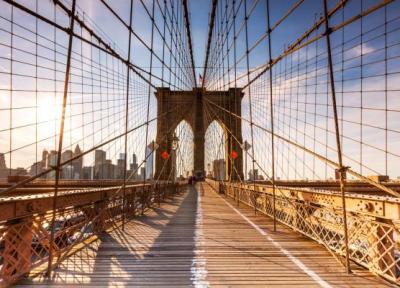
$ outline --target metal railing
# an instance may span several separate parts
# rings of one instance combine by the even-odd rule
[[[399,217],[400,206],[397,200],[387,198],[385,203],[372,202],[374,196],[367,198],[360,195],[359,199],[346,197],[347,213],[349,260],[396,284],[400,283],[400,255],[398,238],[400,234]],[[281,189],[277,188],[275,207],[275,216],[277,221],[314,240],[326,247],[339,261],[343,263],[345,254],[345,245],[342,210],[339,203],[334,200],[335,195],[325,196],[316,192],[314,197],[302,197],[306,194],[294,188],[287,188]],[[272,188],[234,183],[225,182],[207,181],[216,190],[234,199],[238,205],[242,203],[270,217],[274,216]],[[384,205],[392,207],[391,211]],[[319,198],[326,197],[324,201]]]
[[[51,196],[37,199],[24,199],[5,201],[0,202],[2,211],[0,218],[0,286],[5,286],[15,282],[22,276],[33,270],[37,273],[42,273],[46,271],[52,271],[61,261],[89,243],[96,240],[99,233],[110,230],[119,228],[125,214],[127,218],[143,214],[154,205],[159,205],[166,198],[180,192],[184,184],[168,182],[162,182],[155,185],[150,184],[126,185],[125,198],[124,202],[122,190],[118,187],[95,189],[87,189],[78,193],[64,193],[59,195],[58,208],[54,211],[50,209],[52,201]],[[53,212],[55,212],[53,241],[51,241],[51,227]],[[49,262],[49,255],[53,256]]]

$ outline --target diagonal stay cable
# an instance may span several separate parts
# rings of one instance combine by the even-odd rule
[[[281,196],[293,209],[293,211],[296,211],[298,217],[299,217],[303,220],[305,224],[312,232],[315,238],[319,240],[317,241],[322,244],[329,252],[340,264],[344,265],[344,264],[341,259],[337,256],[323,240],[320,236],[311,225],[298,210],[296,206],[292,203],[291,199],[286,196],[283,192],[279,186],[275,185],[276,189],[281,195]],[[247,151],[245,151],[250,158],[251,158],[254,163],[266,176],[271,184],[273,183],[268,173],[261,167],[253,156]],[[242,144],[228,128],[227,131],[238,144],[240,145]],[[218,115],[214,112],[215,116],[219,119],[220,119]],[[254,193],[258,193],[257,192],[254,186]],[[255,208],[256,210],[256,204],[254,204]]]
[[[288,143],[312,155],[326,163],[332,167],[339,168],[339,164],[327,158],[322,155],[311,150],[301,145],[278,134],[274,134],[274,138],[275,137]],[[350,174],[366,182],[395,197],[400,198],[400,193],[373,180],[361,174],[360,174],[349,168],[347,171]],[[213,102],[208,99],[204,99],[209,103],[218,108],[224,110],[228,113],[237,118],[250,123],[249,120],[234,113],[224,108]],[[270,134],[272,133],[270,130],[258,124],[253,123],[253,125],[266,132]]]
[[[127,131],[116,136],[85,151],[71,158],[60,163],[60,167],[64,166],[98,149],[118,139],[123,137],[126,133],[129,134],[143,127],[149,123],[153,122],[159,118],[165,117],[169,114],[180,109],[176,106],[175,108],[149,120],[148,122],[145,122],[135,127],[130,129]],[[11,192],[20,187],[26,184],[31,182],[36,179],[41,177],[56,169],[55,167],[51,167],[38,174],[21,181],[17,183],[10,187],[0,191],[0,195]]]

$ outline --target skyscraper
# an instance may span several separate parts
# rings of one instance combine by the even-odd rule
[[[146,179],[153,179],[153,173],[154,159],[154,155],[153,151],[156,149],[156,145],[157,145],[154,140],[146,147],[145,153],[146,161],[146,165],[145,169],[146,173]]]
[[[137,158],[136,154],[132,154],[132,163],[130,164],[130,168],[127,176],[131,178],[128,180],[138,180],[138,167]]]
[[[61,179],[73,179],[74,172],[74,168],[73,167],[71,164],[68,164],[63,166],[61,172],[62,170],[61,175]]]
[[[101,176],[104,174],[103,171],[99,171],[104,168],[103,165],[105,163],[106,159],[106,152],[102,150],[95,150],[95,155],[94,174],[94,179],[99,179],[103,178]]]
[[[34,176],[40,173],[44,170],[43,161],[39,161],[34,163],[33,163],[30,168],[29,173],[32,176]]]
[[[145,178],[144,179],[146,172],[146,168],[145,167],[141,167],[140,169],[140,173],[139,178],[140,180],[144,180]]]
[[[69,160],[72,158],[73,154],[72,150],[64,150],[66,151],[62,152],[61,157],[61,163]]]
[[[5,157],[4,153],[0,153],[0,169],[7,169],[6,163],[5,161]]]
[[[48,168],[55,167],[57,166],[57,159],[58,155],[56,150],[51,150],[48,155],[47,160],[47,164]],[[55,179],[55,171],[53,170],[47,174],[47,178],[50,179]]]
[[[94,170],[95,169],[91,166],[86,166],[82,168],[81,180],[82,179],[93,180],[94,178],[94,174],[93,176]]]
[[[47,150],[45,148],[42,153],[42,165],[43,169],[47,169],[48,167],[48,156],[49,154]]]
[[[124,174],[126,169],[126,164],[125,157],[126,159],[126,154],[122,153],[120,153],[119,158],[117,161],[117,165],[116,178],[118,179],[122,179],[124,178]]]
[[[116,167],[112,162],[112,160],[107,159],[103,165],[104,166],[102,170],[101,168],[103,174],[101,178],[102,179],[115,179],[116,173]]]
[[[61,169],[61,179],[73,179],[73,173],[74,175],[73,167],[71,163],[69,163],[64,165],[63,165]],[[73,154],[72,150],[65,150],[61,155],[61,163],[65,162],[71,159],[73,155]]]
[[[0,153],[0,179],[5,179],[6,179],[9,173],[8,169],[7,168],[5,160],[5,156],[4,153]],[[3,180],[0,180],[1,181]]]
[[[102,150],[95,150],[95,166],[97,166],[105,162],[106,158],[106,152]]]
[[[82,177],[83,157],[80,157],[72,161],[72,165],[74,169],[74,179],[82,179]],[[73,158],[82,154],[82,152],[79,146],[80,145],[76,145],[75,149],[73,153]]]
[[[31,165],[31,167],[29,173],[32,176],[34,176],[41,173],[45,170],[49,168],[48,165],[48,156],[49,154],[47,150],[45,148],[42,152],[42,159],[39,161]],[[45,178],[48,176],[46,175],[45,175],[40,178]]]

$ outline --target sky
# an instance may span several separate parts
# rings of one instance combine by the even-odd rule
[[[333,57],[339,103],[343,108],[340,115],[345,121],[343,130],[346,155],[358,161],[349,160],[354,168],[361,157],[368,167],[376,165],[378,172],[386,171],[384,157],[390,160],[389,168],[391,176],[399,175],[400,119],[399,115],[400,107],[400,70],[400,32],[400,5],[398,0],[385,9],[381,9],[332,35]],[[66,58],[67,35],[15,8],[11,10],[10,4],[1,1],[0,13],[0,152],[6,153],[6,162],[13,167],[28,167],[40,158],[43,149],[51,150],[57,148],[57,138],[53,135],[58,129]],[[85,150],[123,132],[125,126],[124,109],[126,102],[126,69],[120,62],[80,41],[74,41],[70,91],[67,113],[65,148],[72,150],[77,143]],[[327,98],[325,46],[325,39],[318,40],[318,47],[314,44],[282,60],[273,69],[278,131],[306,145],[314,145],[300,136],[299,131],[315,137],[312,126],[321,126],[320,138],[332,145],[334,139],[323,130],[332,128],[330,122],[326,123],[326,116],[331,117],[331,111],[326,109]],[[127,57],[129,44],[127,30],[98,0],[77,0],[78,14],[122,56]],[[321,14],[323,1],[307,0],[276,29],[271,37],[273,58],[279,57],[285,47],[310,27]],[[189,13],[197,77],[203,72],[211,0],[189,0]],[[150,93],[149,120],[156,116],[156,100],[153,94],[154,90],[133,72],[130,78],[129,102],[130,108],[128,128],[134,128],[147,118],[147,97]],[[145,10],[151,11],[152,0],[134,1],[132,23],[133,30],[148,46],[151,42],[151,22]],[[264,127],[268,127],[267,74],[252,86],[254,119]],[[248,6],[258,3],[248,23],[249,43],[254,43],[266,30],[265,1],[248,0]],[[128,140],[132,144],[128,150],[129,155],[136,153],[139,159],[144,158],[144,146],[156,137],[156,123],[152,122],[148,128],[143,127],[131,133]],[[68,26],[68,17],[57,8],[56,12],[51,1],[18,1],[64,27]],[[336,25],[379,2],[375,0],[350,0],[344,10],[331,18],[331,25]],[[135,36],[131,42],[131,62],[147,72],[150,68],[150,54],[141,42]],[[269,62],[266,39],[251,52],[249,59],[249,68],[254,68]],[[271,23],[275,23],[296,1],[271,1]],[[152,72],[154,76],[168,78],[181,89],[191,89],[181,85],[171,73],[163,70],[159,59],[153,59]],[[124,22],[129,23],[130,1],[108,1]],[[265,163],[269,161],[265,157],[269,138],[258,130],[256,137],[260,143],[255,151],[256,157]],[[304,95],[297,99],[306,103],[295,121],[288,104],[299,94]],[[121,139],[104,148],[115,163],[123,144]],[[237,46],[238,57],[245,52],[245,37],[244,30],[238,35]],[[308,103],[314,92],[309,90],[314,80],[317,84],[318,108]],[[156,32],[152,47],[157,55],[161,55],[163,47],[160,37]],[[243,115],[249,119],[250,104],[247,91],[243,101]],[[237,69],[239,76],[246,72],[246,59],[244,56]],[[243,123],[244,139],[251,140],[250,129]],[[287,153],[287,158],[300,162],[298,152]],[[77,26],[74,31],[87,39],[92,38]],[[301,122],[309,121],[314,114],[320,114],[310,126]],[[156,9],[155,22],[161,25],[161,13]],[[243,13],[239,11],[237,27],[243,19]],[[358,143],[350,138],[364,142],[361,153]],[[387,128],[389,141],[381,141],[386,137],[383,128]],[[160,87],[160,81],[154,78],[150,81]],[[322,154],[326,153],[322,146],[315,148]],[[166,63],[172,58],[169,52],[165,56]],[[304,78],[306,68],[310,73],[309,79]],[[238,85],[244,85],[247,80],[244,76]],[[337,1],[331,0],[329,7],[333,7]],[[390,31],[384,39],[384,28]],[[377,152],[377,147],[390,153]],[[282,145],[278,148],[286,151],[288,147]],[[358,124],[361,120],[364,124],[361,129]],[[70,5],[70,0],[63,0],[65,4]],[[361,102],[365,109],[360,113]],[[221,79],[214,79],[217,86]],[[331,150],[327,155],[334,157]],[[381,160],[374,163],[376,156]],[[359,81],[360,77],[365,77],[364,81]],[[11,37],[11,29],[15,35]]]
[[[208,36],[208,27],[210,8],[211,1],[194,1],[189,1],[190,17],[192,28],[192,39],[194,52],[194,61],[195,61],[197,76],[197,78],[199,74],[203,74],[203,68],[205,59],[206,47],[206,43]]]

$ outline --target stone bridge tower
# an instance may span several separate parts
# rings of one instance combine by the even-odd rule
[[[199,88],[195,88],[191,91],[172,91],[168,88],[158,88],[155,94],[157,99],[158,109],[157,114],[158,118],[157,123],[157,136],[156,141],[159,145],[159,149],[156,153],[156,163],[155,178],[167,180],[173,164],[172,163],[175,159],[164,160],[160,155],[164,150],[171,154],[173,135],[176,127],[183,120],[187,121],[193,130],[194,138],[194,171],[196,175],[200,174],[204,175],[204,152],[205,132],[212,121],[216,120],[225,131],[226,171],[226,175],[231,175],[231,180],[236,180],[243,179],[243,159],[242,150],[239,143],[242,143],[242,133],[241,120],[228,112],[231,112],[237,115],[241,116],[241,102],[243,94],[240,88],[231,88],[227,91],[209,91]],[[237,157],[233,162],[229,160],[229,156],[233,150],[237,153]]]

